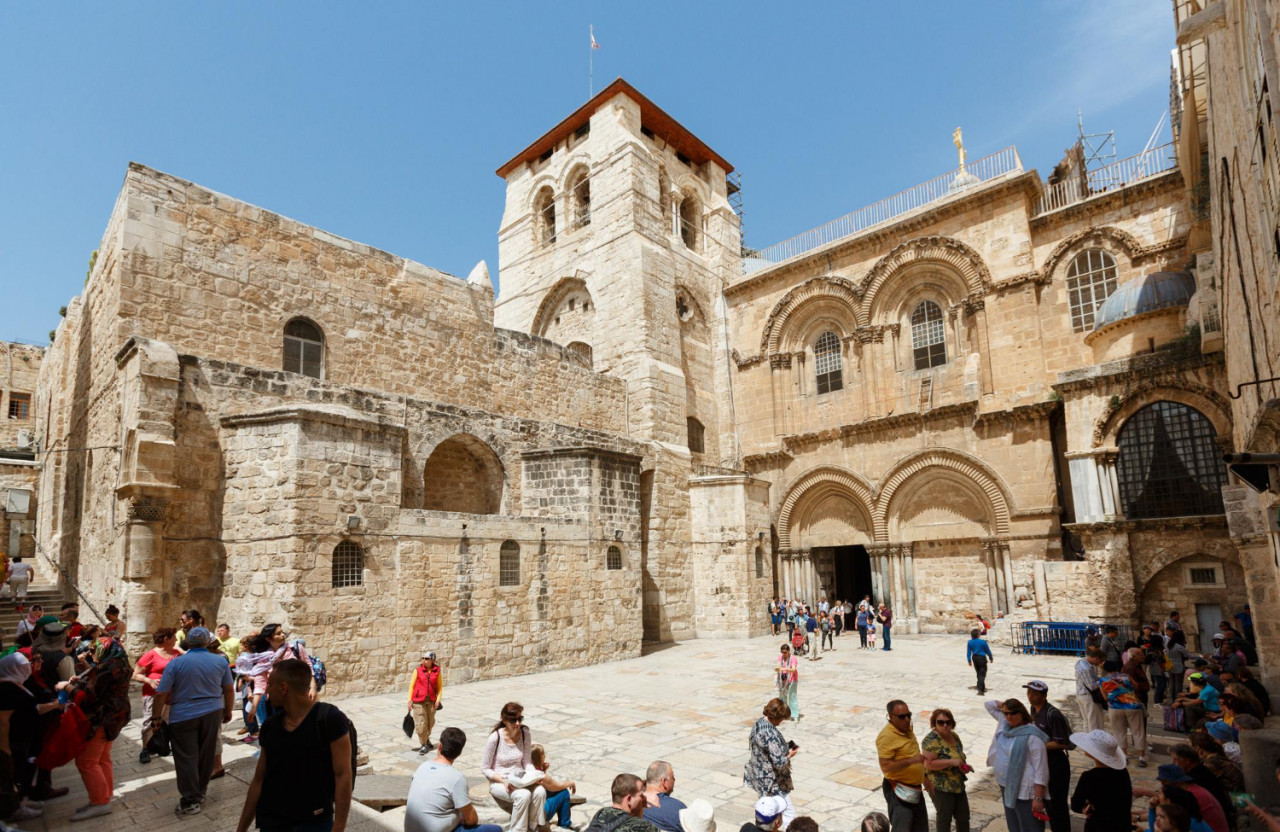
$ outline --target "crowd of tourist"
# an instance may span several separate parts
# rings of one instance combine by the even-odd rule
[[[183,610],[176,624],[151,633],[152,646],[131,662],[122,645],[123,623],[115,606],[107,608],[105,625],[83,625],[76,604],[68,603],[55,616],[36,605],[24,610],[14,645],[0,650],[0,819],[15,822],[40,817],[44,803],[69,793],[52,785],[52,770],[74,761],[90,800],[70,816],[76,822],[112,812],[112,743],[131,718],[130,685],[141,687],[141,765],[158,755],[173,757],[179,817],[201,813],[210,781],[224,775],[221,758],[224,728],[240,711],[242,741],[258,745],[255,769],[236,829],[329,831],[345,829],[357,764],[356,729],[338,707],[319,701],[325,666],[276,622],[238,638],[225,623],[210,632],[197,609]],[[1072,813],[1083,815],[1085,832],[1144,829],[1154,832],[1234,832],[1242,808],[1273,832],[1280,832],[1280,820],[1233,796],[1243,791],[1239,733],[1261,728],[1271,700],[1249,668],[1257,660],[1248,608],[1212,636],[1213,649],[1200,656],[1188,651],[1177,612],[1125,640],[1115,626],[1088,633],[1083,657],[1075,665],[1074,692],[1082,723],[1076,732],[1039,679],[1024,684],[1025,696],[984,703],[996,726],[984,763],[997,786],[1009,832],[1068,832]],[[551,826],[581,832],[716,832],[715,808],[703,799],[686,804],[673,795],[677,776],[671,763],[656,759],[642,776],[624,772],[613,779],[609,804],[585,824],[572,819],[578,783],[554,774],[548,749],[536,742],[519,703],[508,702],[485,738],[479,769],[495,804],[509,817],[505,832],[549,832]],[[867,597],[860,604],[771,600],[768,611],[774,635],[788,634],[773,669],[778,692],[751,727],[743,782],[757,794],[753,819],[738,832],[819,832],[814,819],[796,815],[792,760],[802,750],[781,731],[786,720],[799,721],[799,658],[831,650],[851,620],[861,647],[873,648],[877,629],[890,651],[893,611]],[[927,832],[931,805],[935,832],[968,832],[972,821],[966,782],[975,769],[953,710],[935,707],[928,715],[929,731],[918,740],[907,701],[890,700],[876,746],[885,809],[860,820],[869,832]],[[447,727],[432,741],[437,713],[443,709],[444,673],[433,650],[423,649],[410,676],[404,728],[420,755],[437,752],[417,768],[407,798],[405,832],[504,832],[503,826],[480,824],[457,761],[468,739],[459,727]],[[1153,707],[1162,705],[1164,728],[1188,735],[1157,772],[1158,789],[1136,788],[1128,766],[1147,767],[1147,725]],[[986,694],[986,668],[994,659],[981,619],[966,643],[966,662],[975,669],[978,694]],[[1072,788],[1071,751],[1090,760]]]

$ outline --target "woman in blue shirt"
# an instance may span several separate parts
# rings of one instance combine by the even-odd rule
[[[988,664],[994,661],[993,656],[988,642],[980,637],[980,632],[977,628],[970,631],[971,639],[967,642],[966,655],[968,664],[975,669],[977,677],[977,687],[979,696],[985,694],[985,684]]]

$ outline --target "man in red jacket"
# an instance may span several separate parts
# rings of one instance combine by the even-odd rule
[[[421,655],[421,660],[413,674],[409,697],[408,708],[414,719],[417,736],[420,742],[418,753],[424,755],[435,746],[429,739],[434,726],[436,710],[440,707],[440,700],[443,687],[443,677],[442,670],[436,663],[436,654],[432,651],[424,650]]]

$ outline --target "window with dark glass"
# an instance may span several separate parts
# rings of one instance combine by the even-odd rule
[[[499,586],[516,586],[520,584],[520,547],[516,542],[509,540],[503,543],[500,548],[499,581]]]
[[[947,362],[942,309],[934,301],[926,300],[918,304],[912,312],[911,321],[912,343],[915,369],[920,370],[942,365]]]
[[[354,541],[344,540],[335,547],[332,559],[332,587],[336,588],[351,586],[359,586],[363,584],[363,575],[365,564],[365,557],[362,547]]]
[[[606,566],[607,570],[615,571],[623,568],[621,548],[615,545],[610,545],[607,550],[606,561]]]
[[[1116,463],[1122,510],[1126,519],[1222,514],[1224,510],[1220,488],[1225,484],[1226,476],[1213,426],[1205,416],[1193,408],[1177,402],[1160,401],[1141,409],[1125,423],[1117,439],[1119,453]]]
[[[817,393],[822,394],[842,389],[842,362],[840,338],[833,331],[827,331],[820,336],[814,346],[816,382]]]
[[[318,327],[305,319],[294,319],[286,325],[284,333],[284,354],[283,369],[288,372],[298,373],[315,378],[321,378],[323,372],[324,338]]]
[[[1089,331],[1093,328],[1095,313],[1105,300],[1115,291],[1117,284],[1117,272],[1115,260],[1110,253],[1100,249],[1090,249],[1077,254],[1067,270],[1067,286],[1069,307],[1073,329],[1077,332]]]
[[[696,453],[703,453],[705,446],[705,429],[701,422],[692,417],[688,417],[687,422],[688,444],[689,450]]]

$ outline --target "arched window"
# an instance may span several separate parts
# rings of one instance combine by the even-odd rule
[[[615,571],[623,569],[622,554],[620,547],[611,544],[607,549],[606,558],[606,566],[607,570]]]
[[[362,585],[365,562],[364,552],[360,544],[350,540],[343,540],[335,547],[332,557],[332,571],[331,584],[333,588]]]
[[[499,574],[499,586],[518,586],[520,582],[520,547],[515,541],[507,540],[501,546],[500,551]]]
[[[701,227],[701,209],[697,198],[690,194],[682,198],[679,208],[680,234],[685,246],[691,250],[698,251]]]
[[[915,369],[920,370],[942,365],[947,362],[942,311],[938,304],[930,300],[925,300],[917,305],[911,314],[911,330]]]
[[[756,578],[764,578],[764,555],[762,547],[758,546],[755,549],[755,568]]]
[[[1080,252],[1072,261],[1067,272],[1067,287],[1071,320],[1074,331],[1080,332],[1092,330],[1095,313],[1105,300],[1115,291],[1117,283],[1116,263],[1111,254],[1101,249],[1091,249]]]
[[[695,418],[687,416],[688,449],[695,453],[703,453],[705,446],[705,430],[703,424]]]
[[[288,372],[297,373],[319,379],[323,375],[324,336],[316,325],[304,318],[295,318],[287,323],[284,330],[283,369]]]
[[[822,394],[839,390],[843,388],[841,344],[840,338],[833,331],[825,331],[816,342],[814,347],[817,394]]]
[[[566,349],[571,352],[581,356],[586,359],[588,366],[592,366],[593,354],[592,348],[590,345],[580,341],[575,341],[566,345]],[[584,312],[586,308],[584,304]]]
[[[1216,433],[1210,421],[1197,410],[1177,402],[1160,401],[1139,410],[1122,426],[1117,439],[1119,453],[1116,463],[1122,510],[1126,519],[1221,514],[1224,510],[1220,489],[1225,483],[1225,471],[1216,442]]]
[[[554,195],[550,186],[544,186],[536,195],[533,208],[533,218],[536,244],[540,247],[554,244],[556,240],[556,224]]]
[[[585,167],[579,167],[569,179],[568,188],[569,192],[572,223],[575,229],[589,225],[591,221],[591,202],[589,170]]]

